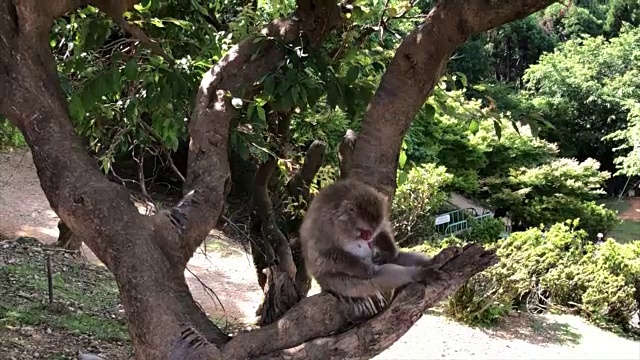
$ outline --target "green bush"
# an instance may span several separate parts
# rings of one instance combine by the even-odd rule
[[[468,220],[470,228],[468,232],[463,233],[460,237],[464,240],[468,240],[470,242],[476,242],[486,244],[493,243],[497,241],[505,230],[505,224],[499,219],[491,217],[480,220],[472,219]]]
[[[26,145],[24,138],[17,128],[16,128],[6,119],[0,116],[0,149],[7,148],[11,148],[22,147]]]
[[[459,320],[479,323],[494,323],[515,306],[518,302],[544,309],[550,307],[561,310],[572,310],[597,323],[609,323],[626,329],[631,316],[638,306],[635,285],[640,278],[640,241],[626,244],[620,244],[611,239],[600,245],[596,245],[587,239],[585,231],[575,229],[575,222],[570,221],[553,225],[547,232],[537,227],[524,232],[517,232],[495,244],[500,263],[473,277],[452,296],[447,305],[447,312]]]
[[[537,167],[512,169],[508,177],[497,176],[483,179],[483,190],[480,194],[495,208],[507,208],[510,212],[510,217],[514,224],[519,224],[524,227],[536,227],[541,224],[549,226],[556,223],[574,219],[581,219],[578,228],[585,230],[590,238],[594,238],[598,232],[607,232],[619,223],[615,213],[597,204],[593,201],[603,194],[602,183],[609,177],[609,173],[600,171],[598,162],[592,159],[579,162],[573,159],[561,158]]]
[[[453,176],[447,172],[445,167],[428,164],[423,164],[406,171],[400,171],[398,177],[398,185],[392,208],[392,214],[397,241],[401,244],[414,244],[429,238],[435,235],[434,214],[447,198],[448,194],[442,189],[452,181]]]

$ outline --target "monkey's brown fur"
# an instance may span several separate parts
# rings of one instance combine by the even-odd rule
[[[399,252],[392,235],[387,207],[386,198],[372,187],[353,179],[340,180],[320,191],[312,201],[300,229],[300,239],[307,270],[310,276],[314,277],[323,290],[340,296],[360,298],[379,296],[409,283],[438,278],[443,274],[429,266],[430,259],[417,253]],[[372,245],[380,252],[379,262],[374,263]]]

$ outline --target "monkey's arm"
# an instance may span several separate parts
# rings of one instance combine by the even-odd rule
[[[409,267],[393,264],[374,265],[373,263],[367,262],[348,252],[337,249],[325,254],[327,261],[314,276],[323,290],[350,297],[368,297],[392,290],[410,283],[436,277],[435,270],[413,266]]]
[[[366,279],[354,277],[342,272],[325,272],[316,276],[316,280],[323,290],[332,292],[340,295],[352,297],[369,297],[393,290],[413,282],[429,279],[437,279],[440,275],[438,271],[430,268],[422,267],[407,267],[394,264],[385,264],[383,265],[374,265],[373,274],[370,278]]]
[[[399,254],[399,250],[395,242],[392,232],[391,226],[387,221],[382,229],[373,240],[373,245],[379,250],[379,254],[373,262],[381,264],[393,262]]]
[[[378,234],[374,240],[374,245],[376,246],[380,253],[374,261],[377,264],[391,263],[403,266],[431,266],[431,258],[417,252],[401,252],[398,248],[392,234],[391,226],[388,222],[384,227],[382,231]]]

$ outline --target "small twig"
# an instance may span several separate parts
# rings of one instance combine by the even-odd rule
[[[186,179],[176,166],[173,161],[169,153],[167,151],[167,159],[169,164],[171,168],[177,175],[183,183],[186,182]]]
[[[52,274],[51,259],[49,255],[47,255],[46,258],[46,264],[47,276],[48,286],[49,304],[53,304],[53,291]]]
[[[187,267],[186,268],[186,269],[201,285],[205,290],[205,292],[210,298],[214,303],[217,301],[221,307],[225,316],[225,327],[229,326],[228,325],[228,318],[227,313],[223,304],[213,289],[207,285],[193,272]]]
[[[159,44],[148,37],[141,28],[134,24],[129,23],[124,19],[118,20],[118,24],[121,28],[135,37],[151,49],[153,53],[160,56],[171,66],[175,65],[175,60],[161,48]]]

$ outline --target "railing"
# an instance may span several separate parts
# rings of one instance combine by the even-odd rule
[[[485,219],[493,217],[493,213],[485,210],[480,216],[475,208],[463,208],[457,210],[444,213],[437,216],[435,220],[435,224],[436,232],[443,237],[454,235],[471,230],[470,219],[474,219],[476,221],[484,221]]]

